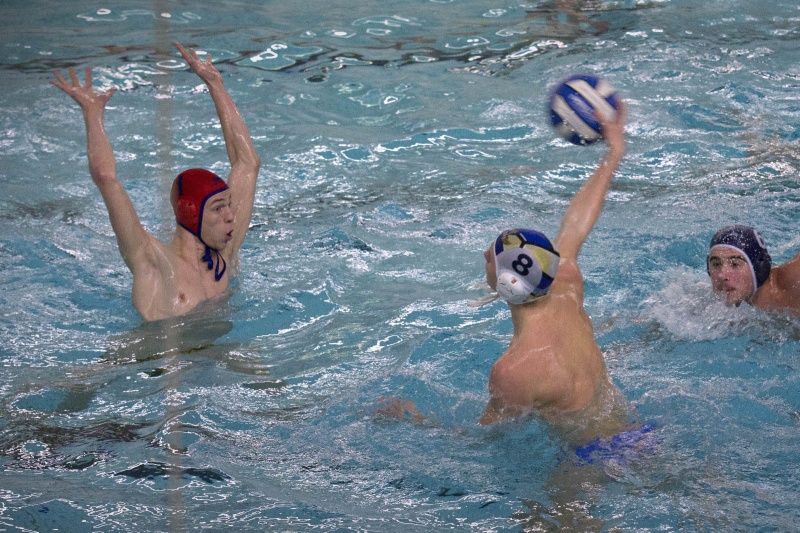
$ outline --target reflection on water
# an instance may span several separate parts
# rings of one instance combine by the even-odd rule
[[[30,369],[23,378],[6,384],[0,417],[7,421],[0,445],[0,454],[9,458],[6,469],[56,469],[81,470],[109,460],[114,454],[107,447],[112,444],[140,441],[149,446],[163,447],[172,453],[185,454],[189,446],[199,438],[214,438],[216,433],[193,414],[198,401],[190,396],[178,401],[182,391],[205,386],[204,379],[194,382],[198,369],[204,375],[220,364],[241,378],[258,380],[243,384],[255,390],[275,390],[281,388],[281,382],[261,380],[269,374],[269,367],[237,342],[218,342],[234,328],[230,319],[220,319],[226,314],[226,306],[216,302],[201,307],[186,316],[143,324],[123,333],[109,336],[106,354],[90,364],[69,368],[65,374],[61,368]],[[187,468],[174,472],[168,469],[158,475],[198,476],[207,481],[196,469]],[[145,467],[124,471],[120,475],[132,475]],[[163,401],[167,401],[160,410],[152,407]],[[219,376],[210,375],[209,387]]]
[[[187,479],[196,478],[208,484],[223,483],[230,480],[229,476],[217,470],[213,469],[181,468],[166,464],[158,463],[148,463],[139,465],[116,473],[117,476],[124,476],[138,480],[146,480],[151,482],[160,478],[177,477]]]
[[[139,327],[123,334],[113,336],[109,338],[109,346],[105,357],[100,361],[115,364],[146,361],[161,358],[168,355],[187,354],[213,347],[216,340],[230,332],[234,326],[230,320],[214,321],[203,320],[199,321],[190,320],[187,322],[185,317],[163,321],[146,323]]]
[[[600,35],[612,28],[613,15],[650,7],[639,3],[611,8],[594,1],[568,0],[534,3],[484,11],[475,5],[460,14],[466,18],[439,20],[440,14],[423,4],[415,16],[395,14],[342,19],[338,27],[335,16],[325,21],[311,18],[309,28],[301,33],[295,30],[276,37],[275,20],[281,15],[270,9],[251,11],[248,16],[263,20],[263,27],[269,29],[244,41],[259,44],[267,43],[267,47],[256,51],[244,49],[234,52],[201,44],[203,51],[211,53],[217,62],[268,71],[297,70],[306,74],[308,82],[324,82],[331,71],[354,67],[394,68],[429,62],[455,62],[468,64],[464,71],[492,74],[516,67],[554,48],[564,48],[582,37]],[[61,69],[79,63],[88,63],[94,57],[118,56],[126,63],[170,67],[163,58],[169,51],[153,52],[151,47],[123,43],[105,44],[96,51],[80,50],[68,57],[58,57],[62,50],[39,52],[42,57],[35,57],[27,47],[17,45],[6,63],[8,67],[27,71]],[[208,16],[202,13],[158,13],[144,9],[104,9],[78,14],[81,27],[101,32],[103,28],[137,26],[151,29],[154,21],[172,32],[181,31],[181,27],[207,23]],[[231,15],[236,15],[236,6],[232,6]],[[439,31],[446,24],[447,33]]]

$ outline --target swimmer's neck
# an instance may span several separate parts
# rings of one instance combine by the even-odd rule
[[[508,304],[511,314],[512,322],[514,330],[514,336],[518,336],[525,331],[529,330],[528,324],[533,321],[539,320],[539,314],[551,297],[549,294],[539,298],[532,302],[524,304]]]
[[[206,245],[196,236],[181,226],[177,226],[170,246],[177,255],[187,262],[205,263],[204,256],[206,252]],[[218,250],[213,250],[219,252]]]

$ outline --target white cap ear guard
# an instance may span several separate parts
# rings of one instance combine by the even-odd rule
[[[498,274],[497,279],[497,292],[501,298],[512,304],[522,304],[528,301],[534,288],[531,285],[518,275],[511,271],[506,270]]]

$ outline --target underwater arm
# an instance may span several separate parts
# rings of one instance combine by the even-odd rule
[[[576,260],[581,247],[597,221],[603,206],[606,194],[614,174],[625,153],[624,128],[626,110],[624,105],[621,101],[614,120],[608,121],[600,117],[603,129],[603,135],[608,149],[594,172],[573,198],[564,216],[555,244],[562,258]]]
[[[71,96],[81,107],[86,127],[87,145],[87,154],[90,173],[93,181],[101,193],[107,208],[111,224],[117,239],[121,254],[131,270],[137,252],[141,251],[149,236],[142,226],[131,200],[121,183],[117,180],[115,158],[112,147],[104,128],[104,110],[115,89],[100,93],[93,92],[91,69],[86,67],[85,85],[81,85],[73,68],[69,68],[70,81],[66,80],[59,72],[55,71],[56,80],[51,80],[52,84]]]
[[[205,61],[201,61],[194,49],[187,50],[178,43],[173,43],[192,69],[206,84],[215,106],[221,125],[231,168],[231,172],[227,181],[232,193],[232,209],[236,219],[231,252],[235,254],[243,241],[251,219],[256,187],[256,181],[261,162],[253,144],[249,131],[235,104],[224,86],[222,76],[213,65],[210,53]]]

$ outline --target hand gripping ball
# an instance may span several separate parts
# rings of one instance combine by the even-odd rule
[[[602,131],[600,123],[595,116],[594,110],[598,111],[604,116],[613,119],[619,106],[619,101],[615,89],[602,79],[596,76],[587,74],[579,74],[571,76],[560,82],[551,94],[549,101],[549,111],[552,124],[555,129],[563,138],[576,145],[586,145],[594,143],[602,138]]]

